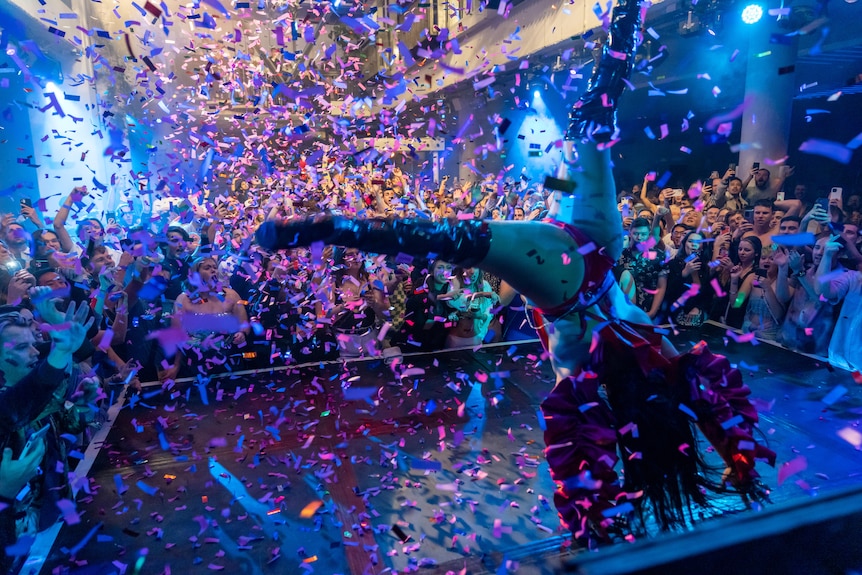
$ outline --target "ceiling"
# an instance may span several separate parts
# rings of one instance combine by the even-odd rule
[[[45,18],[64,23],[60,16],[76,8],[81,20],[75,22],[91,32],[77,52],[95,61],[100,107],[116,121],[148,126],[150,130],[137,130],[137,137],[150,138],[163,165],[174,169],[213,148],[226,164],[235,164],[240,171],[257,169],[263,149],[269,148],[267,163],[291,164],[300,152],[353,143],[372,135],[410,135],[418,129],[428,130],[431,120],[441,129],[447,125],[432,97],[387,111],[410,93],[418,80],[397,49],[384,42],[397,26],[403,38],[411,14],[419,17],[408,31],[415,36],[429,24],[421,19],[426,3],[392,3],[378,10],[357,1],[314,2],[293,0],[165,0],[158,3],[78,0],[46,0],[42,14],[35,11],[39,4],[28,0],[8,0],[0,10],[5,33],[13,20],[23,25],[17,34],[35,38],[52,59],[69,63],[69,39],[77,33],[72,25],[65,43],[46,32]],[[802,83],[839,84],[862,71],[862,37],[857,30],[862,18],[862,2],[797,0],[784,3],[793,25],[802,27],[797,75]],[[651,8],[647,24],[660,35],[659,45],[683,45],[679,33],[692,4],[687,0],[665,0]],[[553,46],[530,58],[531,71],[570,66],[575,60],[560,62],[561,54],[572,54],[582,65],[592,56],[580,39]],[[726,0],[700,0],[692,9],[703,22],[715,23],[731,17],[741,4]],[[709,38],[704,25],[702,49],[712,44],[734,42],[730,35]],[[663,70],[664,80],[673,80],[680,72]],[[30,19],[20,19],[21,7],[29,7]],[[273,49],[281,53],[280,63],[270,58]],[[468,81],[458,91],[474,90]],[[341,110],[333,110],[331,102],[342,103]]]

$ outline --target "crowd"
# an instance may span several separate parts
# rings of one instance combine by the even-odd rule
[[[615,272],[631,300],[648,313],[655,322],[681,328],[697,327],[710,318],[765,340],[775,341],[793,350],[829,357],[831,364],[856,371],[862,364],[859,346],[860,327],[854,310],[858,309],[862,255],[860,251],[860,195],[846,195],[839,187],[810,196],[805,186],[798,183],[789,195],[782,191],[783,178],[771,179],[768,170],[754,168],[744,182],[730,169],[706,183],[698,183],[687,190],[659,189],[648,180],[620,197],[620,208],[628,234],[627,246]]]
[[[143,185],[106,214],[106,222],[90,216],[93,202],[86,188],[74,188],[51,219],[23,200],[19,214],[5,214],[0,231],[0,367],[4,377],[0,422],[4,450],[0,468],[0,510],[4,542],[48,525],[60,514],[56,502],[69,497],[68,450],[88,438],[101,423],[105,409],[123,389],[157,379],[168,397],[188,400],[195,383],[207,384],[211,373],[364,356],[392,357],[404,352],[478,346],[484,343],[535,337],[524,312],[525,302],[504,282],[477,269],[456,267],[440,259],[418,260],[405,255],[390,257],[323,245],[271,254],[254,245],[253,234],[262,221],[328,212],[360,217],[534,220],[546,217],[550,192],[524,181],[489,179],[452,186],[446,177],[434,188],[395,169],[325,165],[317,170],[303,162],[299,173],[283,177],[237,179],[179,198],[157,197]],[[860,196],[837,192],[812,194],[800,183],[790,192],[784,182],[792,169],[775,178],[765,169],[754,169],[742,179],[731,169],[684,189],[662,188],[652,176],[619,197],[620,216],[627,231],[626,247],[614,271],[629,298],[658,324],[694,330],[709,318],[800,351],[829,356],[833,365],[860,370],[858,305],[862,296],[860,241]],[[59,465],[37,475],[47,452]],[[49,391],[30,386],[34,379]]]

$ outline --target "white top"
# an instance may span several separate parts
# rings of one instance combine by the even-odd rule
[[[832,278],[828,283],[828,287],[824,291],[824,296],[828,297],[830,303],[837,305],[843,298],[844,302],[829,345],[829,361],[834,366],[853,371],[862,371],[862,313],[858,313],[862,308],[862,272],[854,271],[847,271]]]

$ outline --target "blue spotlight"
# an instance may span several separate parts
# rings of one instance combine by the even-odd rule
[[[742,21],[746,24],[753,25],[760,21],[763,15],[763,8],[757,4],[748,4],[743,10],[741,15]]]

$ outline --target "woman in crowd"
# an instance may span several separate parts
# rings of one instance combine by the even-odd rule
[[[824,247],[830,238],[824,237],[817,240],[813,250],[812,265],[805,266],[804,256],[796,251],[781,250],[774,255],[773,264],[778,266],[778,273],[775,284],[776,295],[780,302],[788,306],[788,311],[779,331],[777,341],[790,348],[802,352],[826,356],[834,325],[833,306],[827,301],[821,299],[816,289],[816,272],[822,260]]]
[[[745,318],[751,292],[760,264],[762,248],[760,240],[755,236],[749,236],[740,240],[737,250],[738,263],[730,270],[729,295],[729,302],[724,321],[728,325],[737,329],[742,328]]]
[[[709,265],[710,259],[703,248],[703,236],[695,231],[689,231],[682,239],[681,248],[667,264],[667,291],[665,299],[669,317],[674,324],[684,327],[696,327],[702,325],[706,318],[712,289],[710,285],[711,269]]]
[[[557,385],[543,404],[546,424],[546,456],[558,488],[554,498],[563,523],[584,543],[594,536],[608,541],[615,517],[651,507],[659,525],[666,529],[685,526],[691,503],[706,504],[698,452],[680,445],[697,446],[686,411],[697,414],[696,422],[727,465],[725,480],[747,497],[765,498],[767,493],[753,468],[756,457],[774,462],[775,454],[757,444],[752,434],[758,418],[737,370],[701,345],[682,355],[652,327],[649,316],[626,300],[610,271],[622,252],[622,233],[607,143],[616,137],[615,110],[632,67],[642,13],[637,0],[626,0],[613,11],[608,39],[587,90],[571,111],[563,175],[576,178],[572,202],[555,193],[547,221],[516,222],[463,220],[455,222],[431,222],[412,220],[354,220],[336,216],[263,224],[257,233],[258,241],[266,248],[286,248],[319,242],[355,247],[374,253],[424,255],[430,254],[463,267],[481,267],[500,277],[529,299],[557,375]],[[624,482],[613,469],[620,456],[623,452]],[[571,194],[570,183],[557,184]],[[580,142],[576,158],[572,142]]]
[[[365,355],[372,356],[377,351],[378,319],[389,305],[385,297],[384,290],[374,287],[366,265],[366,256],[357,249],[347,248],[343,254],[344,272],[335,276],[337,302],[330,312],[332,323],[339,345],[339,352],[342,357],[357,357]]]
[[[448,343],[455,343],[449,339],[449,333],[456,324],[460,312],[458,302],[461,297],[461,284],[460,279],[455,273],[455,266],[441,259],[437,259],[432,263],[430,271],[425,280],[425,285],[430,306],[423,329],[427,330],[422,339],[435,349],[446,347]]]
[[[753,332],[759,338],[773,341],[777,338],[780,327],[786,311],[784,303],[776,296],[775,285],[779,267],[773,263],[774,252],[768,256],[761,259],[761,267],[757,268],[750,288],[742,330],[747,333]],[[782,254],[783,259],[787,256]]]
[[[196,260],[190,265],[185,291],[177,297],[172,322],[174,328],[184,330],[191,337],[185,346],[187,354],[194,354],[186,366],[196,365],[204,373],[224,364],[239,350],[245,347],[250,328],[246,310],[237,293],[232,289],[221,285],[217,278],[217,264],[213,257],[203,257]],[[178,353],[173,363],[159,375],[162,380],[174,379],[179,375],[198,375],[193,370],[183,369],[182,359]]]
[[[447,332],[446,348],[467,347],[475,347],[482,344],[494,317],[492,310],[499,302],[499,298],[490,285],[483,277],[483,272],[478,268],[464,268],[458,274],[458,279],[462,287],[458,296],[453,303],[453,307],[457,309],[457,323]]]

